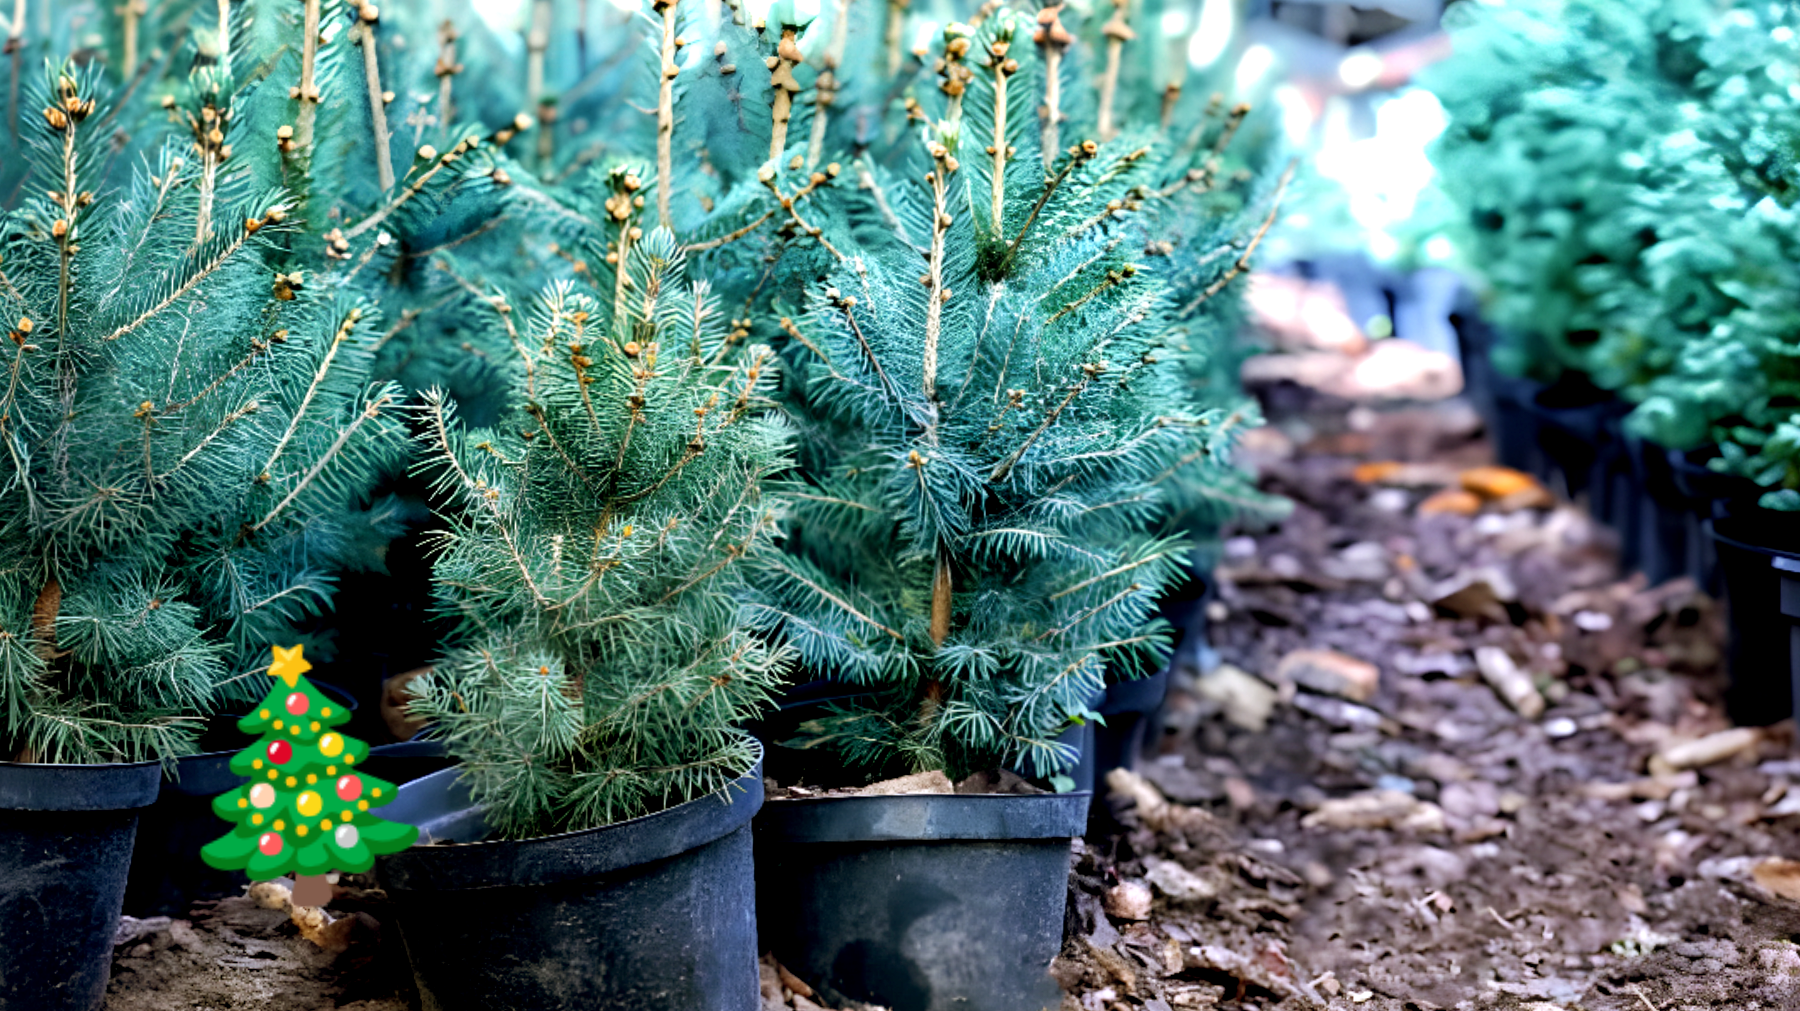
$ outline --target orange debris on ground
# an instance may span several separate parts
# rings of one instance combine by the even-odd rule
[[[1418,507],[1419,515],[1447,514],[1469,516],[1479,512],[1483,503],[1482,498],[1472,492],[1459,488],[1445,488],[1431,495],[1421,502]]]
[[[1543,492],[1542,486],[1530,475],[1510,468],[1498,466],[1481,466],[1464,470],[1459,477],[1459,483],[1463,489],[1489,500],[1498,500],[1528,492]]]

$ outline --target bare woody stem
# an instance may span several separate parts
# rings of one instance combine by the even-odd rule
[[[316,83],[317,54],[319,41],[322,0],[305,0],[301,61],[301,74],[298,86],[290,90],[290,97],[300,102],[295,122],[294,143],[303,157],[311,152],[317,107],[320,96]]]
[[[1062,3],[1045,6],[1037,16],[1038,26],[1034,31],[1033,40],[1039,47],[1045,64],[1045,82],[1044,103],[1040,110],[1041,124],[1040,146],[1046,171],[1053,165],[1060,146],[1061,100],[1061,66],[1063,54],[1074,39],[1061,23],[1059,18]]]
[[[947,233],[953,221],[947,209],[948,197],[948,177],[958,170],[958,161],[941,142],[930,141],[929,150],[934,162],[934,170],[926,176],[933,193],[933,228],[927,275],[923,279],[928,289],[928,305],[922,357],[923,392],[929,401],[936,398],[936,377],[941,329],[942,306],[952,295],[944,286],[943,271]]]
[[[887,59],[887,74],[890,79],[897,77],[902,67],[904,60],[903,42],[905,13],[909,5],[909,0],[888,0],[888,14],[885,37],[885,44]],[[21,6],[24,0],[17,0]]]
[[[677,4],[674,0],[654,0],[653,8],[662,15],[662,30],[660,77],[657,111],[657,207],[659,224],[665,228],[673,229],[670,205],[673,188],[672,168],[673,98],[673,84],[680,71],[675,61],[678,46],[675,32]]]
[[[547,51],[553,28],[554,5],[551,0],[534,0],[531,25],[527,35],[527,105],[537,114],[537,153],[538,171],[547,178],[551,175],[555,143],[554,128],[556,108],[554,99],[546,93],[545,79]]]
[[[139,38],[142,14],[147,13],[147,3],[143,0],[127,0],[116,10],[122,20],[122,66],[119,68],[121,79],[129,79],[136,70],[138,63]]]
[[[801,89],[792,71],[804,60],[797,44],[796,28],[783,25],[775,56],[769,58],[768,65],[771,71],[772,107],[772,130],[769,154],[769,159],[778,159],[786,148],[788,127],[791,120],[794,97]]]
[[[991,213],[995,235],[1003,235],[1004,217],[1005,167],[1013,151],[1007,144],[1007,80],[1018,68],[1017,61],[1006,56],[1011,42],[998,40],[991,46],[989,64],[994,73],[995,96],[993,137],[988,152],[992,158]]]
[[[390,136],[385,113],[386,96],[381,86],[376,37],[374,29],[379,11],[371,4],[365,4],[360,8],[358,28],[363,55],[379,184],[384,194],[392,190],[395,184],[389,141]]]
[[[953,592],[953,579],[949,560],[945,554],[940,552],[935,563],[929,632],[935,645],[942,646],[949,633],[952,614]]]
[[[26,0],[14,0],[12,16],[4,51],[11,56],[11,72],[9,80],[8,119],[11,135],[16,142],[19,137],[19,100],[26,11]]]
[[[1171,77],[1164,90],[1161,111],[1161,128],[1167,132],[1172,126],[1174,113],[1184,86],[1187,70],[1188,37],[1180,36],[1170,40],[1169,47],[1171,70]]]
[[[1124,43],[1135,38],[1135,33],[1127,23],[1126,12],[1129,0],[1112,0],[1116,11],[1101,29],[1107,37],[1106,64],[1100,87],[1097,131],[1102,141],[1110,140],[1118,133],[1114,123],[1115,103]]]
[[[439,29],[440,53],[434,70],[439,82],[438,111],[441,137],[448,138],[454,120],[453,83],[454,77],[464,69],[457,61],[456,45],[459,35],[452,21],[445,19]]]
[[[836,71],[840,64],[847,41],[850,0],[836,0],[832,32],[826,50],[821,59],[821,71],[815,83],[814,114],[811,126],[805,166],[809,170],[815,167],[821,158],[829,120],[829,109],[835,101],[837,90]]]
[[[528,54],[526,92],[528,108],[536,108],[544,96],[545,84],[546,55],[552,26],[552,0],[534,0],[531,25],[527,33],[526,44]]]
[[[962,100],[974,72],[965,62],[973,41],[966,33],[968,26],[953,26],[945,30],[944,54],[938,61],[937,71],[941,79],[938,87],[946,96],[944,119],[953,127],[960,124],[962,113]]]
[[[230,14],[231,0],[217,0],[217,7],[219,58],[219,67],[227,81],[231,79],[231,55],[232,51]]]

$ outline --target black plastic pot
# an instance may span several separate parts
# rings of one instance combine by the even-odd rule
[[[224,716],[214,720],[242,740],[241,747],[182,757],[165,774],[155,803],[140,813],[136,846],[133,853],[123,907],[125,913],[137,917],[185,915],[194,901],[240,893],[249,881],[242,871],[224,871],[209,866],[198,856],[201,847],[227,833],[231,826],[212,813],[212,798],[247,781],[229,771],[229,761],[240,749],[254,743],[254,739],[235,729],[238,716]],[[313,681],[322,692],[351,712],[357,707],[353,697],[335,685]],[[215,745],[223,743],[224,731],[215,727],[209,729],[205,740]],[[371,760],[383,749],[371,749]]]
[[[1620,566],[1626,570],[1640,570],[1643,565],[1643,532],[1640,511],[1644,493],[1634,461],[1634,444],[1625,434],[1623,422],[1630,409],[1623,401],[1611,400],[1601,416],[1595,446],[1595,461],[1589,477],[1589,504],[1593,516],[1612,530],[1618,537]]]
[[[1708,522],[1705,529],[1716,551],[1729,624],[1727,709],[1733,720],[1742,725],[1761,726],[1775,723],[1796,714],[1795,677],[1800,676],[1794,642],[1800,623],[1800,543],[1799,518],[1759,510],[1753,513],[1723,517]]]
[[[377,872],[391,899],[426,1011],[587,1008],[644,1011],[755,1011],[760,1007],[750,820],[763,803],[761,762],[723,792],[617,825],[536,839],[419,846],[380,860]]]
[[[1504,466],[1528,473],[1543,479],[1546,474],[1546,464],[1537,443],[1537,417],[1531,407],[1542,385],[1529,380],[1492,373],[1489,381],[1492,386],[1493,417],[1490,427],[1490,437],[1496,461]]]
[[[1152,676],[1109,686],[1097,710],[1105,721],[1095,729],[1091,761],[1094,777],[1103,782],[1107,773],[1116,768],[1136,769],[1147,744],[1154,741],[1153,734],[1160,734],[1159,714],[1168,690],[1171,670],[1166,666]],[[1077,783],[1086,789],[1093,789],[1093,783]]]
[[[1612,396],[1582,384],[1570,383],[1539,390],[1527,407],[1536,420],[1536,442],[1541,457],[1538,463],[1539,475],[1553,492],[1570,501],[1583,501],[1597,518],[1605,520],[1605,501],[1596,501],[1595,474],[1600,465],[1607,418],[1620,410]]]
[[[772,800],[756,819],[758,921],[763,947],[832,1001],[860,1000],[902,1011],[1043,1011],[1060,1007],[1061,994],[1046,970],[1061,946],[1071,840],[1085,829],[1089,792],[1035,795],[920,795]]]
[[[156,799],[160,772],[157,763],[79,766],[0,763],[0,1011],[94,1011],[104,999],[139,813]]]
[[[1702,586],[1706,585],[1706,572],[1702,557],[1711,556],[1701,526],[1702,518],[1676,482],[1667,448],[1626,433],[1625,439],[1637,489],[1635,537],[1639,569],[1644,572],[1652,585],[1683,576],[1689,576]]]

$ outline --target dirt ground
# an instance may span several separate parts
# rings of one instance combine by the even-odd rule
[[[1179,669],[1158,753],[1135,774],[1113,775],[1104,801],[1117,828],[1076,843],[1069,938],[1056,967],[1070,1011],[1175,1011],[1182,1008],[1328,1008],[1346,1011],[1675,1011],[1800,1009],[1800,863],[1794,832],[1800,813],[1800,772],[1789,726],[1732,734],[1719,706],[1721,614],[1689,583],[1652,587],[1619,576],[1606,535],[1578,510],[1471,467],[1486,461],[1469,410],[1451,402],[1411,410],[1298,412],[1249,446],[1266,488],[1293,499],[1294,515],[1274,529],[1239,531],[1226,543],[1208,632],[1216,663]],[[186,921],[127,921],[117,951],[108,1011],[343,1008],[398,1011],[412,1007],[411,985],[379,891],[350,880],[331,912],[349,918],[332,953],[305,939],[286,913],[240,897],[196,908]],[[767,1007],[815,1007],[765,966]]]
[[[1731,733],[1719,707],[1721,615],[1688,582],[1653,588],[1617,575],[1606,532],[1538,492],[1452,497],[1441,489],[1496,476],[1463,469],[1486,459],[1466,410],[1453,404],[1381,414],[1354,412],[1334,431],[1295,419],[1258,440],[1264,487],[1293,498],[1296,512],[1276,530],[1241,533],[1226,544],[1210,638],[1221,665],[1207,674],[1182,670],[1159,755],[1136,776],[1114,776],[1111,804],[1125,827],[1115,838],[1091,839],[1077,869],[1076,929],[1059,970],[1074,991],[1066,1006],[1087,1011],[1266,1006],[1403,1011],[1494,1008],[1527,1011],[1678,1011],[1800,1008],[1800,909],[1794,831],[1800,808],[1791,726]]]

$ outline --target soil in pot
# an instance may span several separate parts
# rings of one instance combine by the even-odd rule
[[[756,820],[759,929],[763,946],[833,1002],[863,1001],[902,1011],[1042,1011],[1060,1006],[1061,992],[1047,971],[1061,944],[1072,838],[1085,830],[1090,793],[1059,794],[924,794],[771,800]]]
[[[79,766],[0,763],[0,1011],[94,1011],[104,998],[140,810],[156,800],[161,772],[157,763]]]
[[[377,875],[391,897],[425,1010],[484,1011],[494,1008],[629,1008],[635,1011],[756,1011],[760,1007],[750,820],[763,803],[761,762],[724,791],[621,824],[536,839],[418,846],[380,861]],[[447,772],[415,782],[422,790]]]
[[[1725,705],[1734,722],[1759,727],[1775,723],[1796,714],[1795,652],[1793,640],[1800,625],[1800,517],[1755,508],[1709,521],[1706,531],[1716,553],[1729,624],[1727,663],[1731,682]]]

